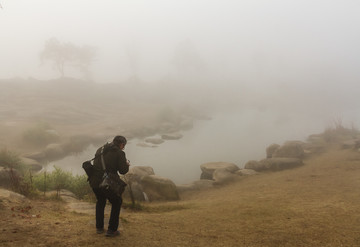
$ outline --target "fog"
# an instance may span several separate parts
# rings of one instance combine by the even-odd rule
[[[217,132],[211,128],[216,148],[230,150],[217,158],[223,159],[236,151],[227,147],[235,145],[234,122],[239,122],[238,133],[247,133],[236,138],[246,147],[243,152],[258,159],[265,145],[290,139],[305,139],[307,135],[322,131],[340,117],[346,126],[359,126],[359,89],[357,85],[360,77],[360,31],[360,3],[356,1],[262,0],[226,1],[212,0],[181,1],[167,0],[142,1],[138,0],[107,1],[75,0],[32,0],[0,0],[0,79],[15,78],[34,78],[38,80],[49,80],[61,76],[49,63],[40,62],[39,55],[48,39],[52,38],[79,46],[90,46],[96,48],[96,55],[86,75],[70,67],[65,67],[65,77],[90,80],[99,84],[111,83],[126,84],[133,83],[135,87],[151,88],[170,101],[176,99],[182,104],[203,108],[211,117],[229,115],[230,132],[223,128]],[[209,156],[209,162],[218,157]]]

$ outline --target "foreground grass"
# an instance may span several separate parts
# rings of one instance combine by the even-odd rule
[[[127,246],[273,246],[360,246],[360,174],[360,154],[349,150],[331,150],[333,151],[305,160],[305,166],[292,170],[265,174],[244,178],[232,184],[199,193],[189,193],[182,195],[181,202],[161,203],[153,203],[145,206],[143,211],[134,212],[127,210],[122,211],[122,234],[119,238],[107,239],[101,235],[94,234],[94,216],[65,211],[64,204],[38,201],[31,202],[32,207],[29,212],[18,213],[17,208],[13,211],[9,208],[0,209],[1,219],[0,246],[104,246],[104,244]],[[22,218],[21,213],[32,218]]]

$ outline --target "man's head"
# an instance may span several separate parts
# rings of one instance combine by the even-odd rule
[[[121,149],[125,149],[124,148],[127,142],[126,138],[122,136],[115,136],[113,140],[113,142],[114,144],[119,146]]]

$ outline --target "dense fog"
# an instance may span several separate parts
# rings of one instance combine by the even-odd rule
[[[208,142],[213,140],[217,150],[229,150],[214,157],[209,155],[209,161],[225,160],[228,155],[231,162],[243,162],[251,157],[260,158],[266,145],[291,139],[305,139],[307,135],[320,132],[339,119],[348,127],[359,126],[360,119],[358,113],[360,89],[357,85],[360,77],[360,35],[359,31],[360,21],[360,3],[356,1],[319,0],[315,1],[255,0],[198,0],[194,1],[156,0],[151,1],[129,0],[117,1],[59,0],[0,0],[0,79],[17,78],[36,80],[51,80],[62,76],[50,61],[41,61],[40,55],[47,41],[54,39],[63,44],[72,44],[77,47],[91,47],[95,55],[84,72],[71,64],[65,64],[63,76],[91,81],[97,84],[114,83],[136,86],[145,98],[149,87],[168,101],[176,100],[185,105],[202,107],[212,118],[230,116],[227,124],[223,122],[217,131],[209,127]],[[231,158],[237,150],[233,145],[238,145],[245,155],[243,159]],[[186,145],[192,145],[190,141]]]

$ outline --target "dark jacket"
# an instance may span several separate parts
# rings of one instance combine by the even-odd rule
[[[129,168],[126,157],[125,153],[116,145],[112,143],[108,143],[104,145],[103,154],[104,162],[106,170],[109,173],[116,174],[118,177],[118,172],[121,174],[125,174],[128,172]],[[95,152],[94,168],[94,172],[92,176],[89,180],[90,184],[92,188],[98,188],[102,180],[104,172],[101,160],[101,156],[102,146]]]

